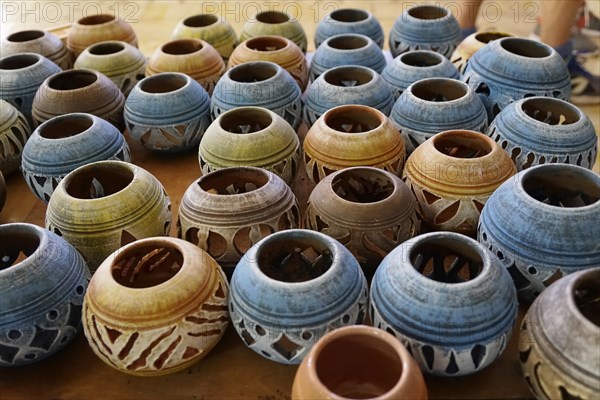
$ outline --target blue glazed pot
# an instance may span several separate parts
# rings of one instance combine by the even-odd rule
[[[53,233],[31,224],[16,223],[0,225],[0,296],[2,304],[0,311],[0,367],[22,366],[36,362],[52,355],[64,347],[74,339],[80,326],[82,305],[89,278],[89,271],[81,255],[65,240]],[[22,261],[16,262],[21,251],[28,257]]]
[[[43,56],[33,53],[21,53],[1,58],[0,61],[0,99],[4,99],[15,107],[27,118],[30,126],[34,126],[31,113],[33,100],[38,89],[43,82],[49,77],[62,71],[56,64]]]
[[[389,35],[389,45],[391,53],[394,58],[407,51],[414,50],[430,50],[435,51],[449,58],[461,40],[460,29],[458,22],[448,9],[443,7],[432,5],[416,5],[406,10],[397,18]]]
[[[516,166],[518,171],[537,165],[547,163],[561,163],[577,165],[592,169],[596,159],[597,151],[597,139],[594,127],[590,119],[577,107],[563,100],[544,97],[535,97],[517,101],[508,105],[494,120],[487,131],[487,135],[500,144],[511,156]]]
[[[546,164],[530,168],[519,173],[501,185],[491,196],[482,211],[478,229],[478,240],[496,254],[512,277],[521,301],[529,303],[550,284],[565,274],[600,265],[600,249],[598,245],[600,230],[598,219],[600,212],[600,176],[582,167],[564,164]]]
[[[448,232],[439,232],[418,236],[405,242],[392,251],[379,266],[371,286],[371,316],[374,326],[387,331],[397,337],[412,355],[425,373],[442,376],[461,376],[477,372],[486,367],[502,354],[510,338],[517,314],[517,296],[509,274],[500,266],[497,258],[474,240],[460,234]]]
[[[310,65],[310,77],[312,81],[318,78],[321,74],[330,69],[338,66],[351,65],[359,65],[371,68],[378,73],[381,73],[387,64],[385,57],[380,47],[371,39],[365,35],[353,34],[341,34],[326,39],[318,48],[315,52]]]
[[[197,82],[187,75],[180,73],[161,73],[145,78],[136,85],[126,100],[124,114],[126,125],[132,137],[142,145],[150,150],[162,152],[175,152],[187,150],[197,146],[211,122],[210,109],[210,98],[204,88]]]
[[[26,182],[34,194],[43,202],[47,203],[58,184],[66,175],[77,168],[96,161],[111,160],[131,161],[130,150],[122,134],[112,124],[94,115],[82,113],[74,113],[52,118],[41,125],[35,130],[23,149],[21,168]]]
[[[284,69],[275,63],[259,61],[240,64],[227,71],[215,87],[211,101],[211,112],[214,119],[224,112],[240,106],[257,106],[269,109],[282,117],[296,130],[302,121],[302,102],[300,89],[291,75]]]
[[[390,87],[379,74],[367,67],[361,66],[340,66],[328,70],[312,83],[306,97],[304,111],[304,120],[310,128],[316,120],[329,109],[342,105],[353,104],[366,105],[377,109],[389,117],[394,101],[392,91]]]
[[[412,84],[422,79],[439,77],[444,78],[459,79],[460,75],[458,71],[451,62],[440,54],[429,50],[417,50],[407,52],[395,58],[392,63],[388,64],[382,73],[383,79],[391,86],[394,91],[394,98],[396,99]]]
[[[439,132],[457,129],[464,129],[484,132],[488,122],[484,106],[479,98],[469,86],[457,80],[445,78],[428,78],[414,83],[405,90],[395,103],[390,117],[399,128],[406,144],[407,153],[411,153],[421,144]]]
[[[489,120],[492,121],[498,113],[512,102],[526,97],[541,96],[551,97],[568,100],[571,94],[571,86],[570,75],[565,62],[555,50],[545,44],[528,39],[508,37],[492,41],[476,52],[467,62],[463,76],[463,80],[471,86],[480,96],[487,110]]]
[[[325,16],[323,20],[318,23],[315,34],[315,48],[319,48],[324,41],[333,36],[341,34],[361,34],[369,37],[381,48],[383,48],[384,40],[384,33],[381,25],[377,19],[370,12],[360,9],[345,8],[343,9],[338,9]]]
[[[358,263],[351,253],[337,241],[319,232],[292,229],[272,234],[255,245],[248,251],[237,265],[231,281],[229,309],[233,325],[247,346],[265,358],[285,364],[298,364],[318,340],[328,332],[342,326],[362,323],[366,312],[367,294],[367,283]]]

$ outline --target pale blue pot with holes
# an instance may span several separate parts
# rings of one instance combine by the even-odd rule
[[[315,48],[318,49],[323,42],[332,36],[351,33],[364,35],[371,38],[380,48],[383,48],[384,40],[384,33],[381,25],[377,19],[368,11],[361,9],[344,8],[335,10],[324,17],[317,25],[315,33]]]

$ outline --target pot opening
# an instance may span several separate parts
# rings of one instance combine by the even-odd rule
[[[412,51],[402,54],[400,57],[401,62],[407,65],[417,67],[428,67],[438,65],[442,63],[443,59],[441,54],[427,51]]]
[[[541,202],[552,206],[570,208],[584,207],[595,203],[600,200],[600,185],[595,178],[595,174],[590,171],[581,169],[574,166],[555,164],[547,164],[540,167],[530,170],[522,177],[521,184],[523,188],[528,195]]]
[[[99,15],[94,15],[85,17],[80,19],[78,22],[81,25],[96,25],[106,23],[115,20],[115,16],[107,14],[97,14]]]
[[[595,269],[587,272],[577,280],[573,288],[573,296],[575,304],[578,309],[585,318],[597,327],[600,327],[600,269]]]
[[[198,28],[203,27],[209,26],[218,22],[219,20],[217,16],[212,14],[201,14],[192,16],[185,19],[183,23],[185,26]]]
[[[370,108],[363,106],[345,105],[347,106],[341,106],[326,113],[324,120],[325,124],[330,128],[337,131],[345,133],[361,133],[373,130],[381,126],[384,122],[384,116]]]
[[[426,101],[435,102],[445,102],[457,100],[464,97],[468,94],[468,86],[462,82],[456,80],[443,78],[429,78],[417,82],[412,85],[411,92],[418,98]]]
[[[270,24],[274,24],[283,23],[289,21],[290,19],[288,15],[282,12],[276,11],[265,11],[267,12],[262,12],[256,15],[257,21],[264,23]]]
[[[115,194],[126,188],[134,180],[134,175],[133,171],[121,164],[103,163],[93,163],[72,173],[65,184],[65,189],[68,194],[74,198],[86,200],[102,198]]]
[[[200,51],[203,47],[202,43],[199,40],[187,39],[178,40],[172,41],[162,46],[162,51],[167,54],[174,55],[184,55],[194,53]]]
[[[551,48],[546,45],[529,39],[517,38],[506,38],[500,42],[500,45],[509,52],[521,56],[531,58],[542,58],[550,56],[552,53]]]
[[[530,117],[536,120],[549,125],[568,125],[580,121],[580,113],[577,108],[569,103],[557,99],[547,98],[533,98],[524,101],[521,106],[522,110]]]
[[[33,230],[29,230],[25,231],[19,228],[17,232],[11,232],[12,228],[8,227],[2,234],[2,239],[0,242],[0,271],[15,267],[34,253],[38,248],[40,244],[40,239],[37,233]]]
[[[84,88],[90,86],[98,80],[98,77],[95,72],[82,70],[68,70],[51,77],[48,84],[50,88],[57,90],[72,90]]]
[[[353,50],[363,48],[367,46],[369,42],[368,42],[367,38],[356,35],[343,35],[332,38],[328,41],[328,45],[332,48],[340,50]]]
[[[115,259],[111,269],[112,275],[116,282],[123,286],[136,289],[153,287],[168,281],[172,278],[180,271],[184,261],[183,256],[179,250],[167,244],[149,243],[142,246],[134,246],[120,253]]]
[[[368,19],[369,15],[366,11],[358,9],[342,9],[334,11],[330,14],[331,19],[340,22],[344,22],[349,23],[362,21]]]
[[[255,37],[257,38],[248,39],[246,43],[246,47],[256,51],[264,51],[262,52],[275,51],[280,50],[286,47],[289,43],[282,37]]]
[[[433,139],[433,144],[436,149],[445,155],[456,158],[468,159],[479,158],[488,154],[493,150],[492,146],[483,134],[472,131],[448,131],[436,135]]]
[[[39,61],[41,56],[34,54],[17,54],[10,56],[6,57],[0,60],[0,70],[14,70],[28,67],[35,64]]]
[[[361,169],[344,170],[336,175],[332,181],[331,186],[336,195],[349,202],[367,204],[381,201],[389,197],[393,192],[395,188],[394,182],[382,171],[375,169],[367,168]]]
[[[484,32],[476,34],[475,39],[480,42],[486,44],[495,40],[497,40],[506,37],[511,37],[511,35],[509,34],[498,32]]]
[[[337,67],[329,70],[324,73],[324,80],[331,85],[343,87],[349,87],[360,86],[370,82],[375,78],[371,69],[352,66],[346,66],[344,67]]]
[[[429,5],[419,6],[413,7],[408,10],[408,14],[413,17],[419,19],[428,20],[439,19],[448,16],[448,10],[442,7]]]
[[[67,114],[67,115],[52,119],[39,127],[39,133],[41,137],[48,139],[60,139],[75,136],[89,129],[93,124],[94,120],[88,115]]]
[[[254,63],[244,63],[234,67],[229,73],[229,77],[234,81],[242,83],[253,83],[267,80],[275,76],[278,70],[276,66],[266,62],[256,62]]]
[[[268,183],[269,177],[265,170],[257,169],[252,169],[240,167],[221,169],[204,176],[198,183],[199,187],[206,192],[219,195],[235,195],[249,193],[262,187]]]
[[[122,43],[112,42],[109,43],[100,43],[92,46],[89,50],[90,53],[94,55],[108,55],[112,54],[117,53],[126,49]]]
[[[185,75],[175,74],[167,74],[164,73],[145,78],[140,85],[140,88],[143,92],[155,94],[173,92],[182,88],[187,84],[188,80]]]
[[[28,30],[24,31],[17,32],[12,34],[7,37],[7,41],[14,42],[25,42],[34,40],[43,37],[45,34],[45,32],[38,30]]]
[[[220,124],[221,128],[231,133],[240,134],[245,134],[257,132],[265,129],[272,124],[273,121],[271,115],[266,110],[258,109],[252,109],[240,107],[222,115],[220,119]]]

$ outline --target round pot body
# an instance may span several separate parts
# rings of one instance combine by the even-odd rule
[[[132,138],[148,149],[161,152],[176,152],[194,148],[198,145],[205,131],[211,123],[210,108],[210,99],[203,87],[189,76],[181,73],[161,73],[142,80],[132,91],[126,101],[124,114],[126,125]]]
[[[131,161],[130,150],[122,134],[112,125],[106,121],[90,114],[72,113],[52,118],[45,122],[34,131],[23,150],[23,157],[21,167],[25,181],[34,194],[45,203],[49,201],[55,188],[66,175],[77,168],[96,161],[111,160]]]
[[[600,297],[600,268],[595,268],[581,271],[561,279],[548,288],[530,307],[521,325],[519,345],[519,352],[522,371],[535,397],[539,399],[573,398],[592,399],[597,397],[600,383],[600,361],[597,356],[597,345],[600,341],[599,303]]]
[[[2,171],[0,169],[0,211],[1,211],[5,203],[6,197],[6,185]]]
[[[260,36],[249,39],[241,43],[232,54],[228,62],[228,69],[243,63],[259,61],[267,61],[275,63],[279,65],[287,71],[294,79],[303,93],[306,88],[309,80],[309,71],[305,57],[303,53],[297,45],[289,39],[279,36],[270,36]]]
[[[211,95],[214,88],[217,82],[225,70],[225,64],[217,51],[209,44],[203,40],[195,39],[179,39],[167,43],[159,48],[152,54],[148,60],[146,71],[146,75],[149,76],[164,72],[178,72],[186,74],[196,81]]]
[[[458,22],[449,9],[439,6],[433,5],[416,5],[407,9],[396,19],[389,36],[389,45],[391,53],[394,58],[407,51],[414,50],[433,50],[449,58],[461,40],[460,29]]]
[[[137,48],[138,43],[136,36],[131,26],[122,19],[109,14],[95,14],[80,19],[71,26],[67,38],[67,48],[77,57],[88,47],[98,42],[109,41],[113,40],[126,42]]]
[[[232,277],[229,310],[234,327],[247,346],[265,358],[285,364],[299,364],[314,344],[325,334],[342,326],[362,323],[367,309],[367,283],[359,265],[348,250],[335,240],[319,232],[293,229],[272,234],[252,247],[241,260],[237,266]]]
[[[191,16],[180,21],[173,31],[171,38],[172,40],[185,39],[199,39],[205,41],[215,48],[215,49],[226,63],[230,56],[238,44],[238,39],[236,33],[228,22],[214,14],[199,14]]]
[[[0,170],[3,174],[8,175],[18,169],[21,163],[21,159],[23,148],[31,134],[31,130],[27,121],[23,114],[17,110],[14,106],[4,100],[0,99]]]
[[[514,37],[511,33],[495,31],[485,31],[472,34],[466,38],[458,45],[450,58],[451,61],[458,70],[462,73],[464,72],[467,62],[474,53],[490,42],[499,39],[506,37]]]
[[[480,96],[486,108],[490,122],[503,109],[512,102],[526,97],[541,96],[551,97],[568,100],[571,94],[571,88],[570,75],[564,60],[554,49],[542,43],[527,39],[509,37],[492,41],[478,51],[468,60],[463,75],[463,80],[471,86]]]
[[[250,247],[271,233],[286,229],[294,229],[300,226],[300,217],[299,206],[293,193],[283,180],[273,173],[260,168],[250,167],[234,167],[219,170],[205,175],[190,185],[182,197],[177,225],[179,237],[193,243],[211,255],[224,269],[230,277],[233,269]]]
[[[600,265],[600,251],[598,247],[599,228],[597,222],[600,211],[600,177],[593,172],[581,167],[563,164],[547,164],[530,168],[521,172],[498,188],[490,198],[483,210],[478,231],[478,240],[498,256],[503,266],[510,272],[522,302],[529,303],[550,284],[562,276],[576,271]]]
[[[311,127],[306,136],[303,145],[303,149],[306,172],[310,181],[316,184],[334,171],[356,166],[369,166],[383,169],[399,176],[402,172],[405,158],[405,151],[403,139],[394,125],[383,113],[370,107],[357,105],[347,105],[334,108],[328,111]]]
[[[45,359],[63,348],[75,338],[81,322],[81,309],[89,277],[89,271],[82,257],[73,246],[55,234],[32,224],[13,223],[0,225],[0,256],[0,293],[2,300],[2,308],[0,312],[0,367],[22,366]],[[21,261],[17,261],[22,251],[27,257]]]
[[[64,70],[72,68],[73,64],[73,57],[59,37],[50,32],[42,30],[24,30],[10,34],[3,39],[0,45],[0,51],[3,57],[19,53],[37,53],[47,58]]]
[[[367,67],[359,66],[338,66],[325,72],[311,84],[306,97],[304,111],[304,120],[310,128],[325,112],[334,107],[350,104],[357,104],[372,107],[377,109],[388,117],[394,104],[394,98],[390,87],[379,74]]]
[[[535,97],[520,100],[510,104],[497,116],[487,131],[487,135],[501,145],[511,157],[516,165],[518,171],[540,164],[551,163],[561,163],[577,165],[592,169],[597,157],[597,139],[594,127],[590,119],[577,107],[563,100],[544,97]]]
[[[295,375],[291,396],[293,400],[368,398],[375,398],[383,400],[400,399],[428,400],[426,385],[419,367],[403,345],[389,333],[369,326],[356,325],[343,327],[329,333],[319,340],[304,359]]]
[[[122,132],[124,131],[123,109],[125,97],[118,87],[108,78],[103,74],[93,70],[82,70],[70,70],[59,73],[46,79],[38,90],[33,100],[32,117],[36,127],[40,124],[54,117],[72,113],[88,113],[99,117],[111,123]]]
[[[298,129],[302,120],[302,107],[301,92],[297,84],[288,72],[280,66],[271,62],[259,61],[257,62],[248,62],[234,67],[225,73],[217,84],[213,93],[211,104],[212,117],[216,119],[221,113],[242,106],[259,106],[269,109],[285,119],[294,130]]]
[[[133,88],[145,75],[146,63],[146,59],[139,49],[125,42],[115,41],[107,41],[95,44],[85,49],[77,58],[75,62],[74,68],[95,70],[102,73],[115,83],[120,89],[126,97]]]
[[[453,232],[436,232],[422,235],[401,244],[385,258],[377,271],[371,286],[370,309],[374,326],[390,332],[404,344],[425,373],[442,376],[462,376],[477,372],[489,365],[501,355],[510,339],[517,315],[517,300],[515,288],[507,271],[499,265],[498,259],[473,239]]]
[[[240,166],[252,166],[264,168],[278,175],[288,184],[292,182],[298,170],[300,154],[300,145],[299,140],[293,128],[281,117],[269,110],[259,107],[238,107],[222,114],[214,120],[206,132],[199,146],[199,161],[203,174],[222,168]]]
[[[304,54],[307,50],[307,38],[305,32],[300,23],[299,20],[279,11],[267,11],[259,13],[245,23],[242,31],[240,35],[240,43],[252,37],[268,35],[285,37],[293,42],[300,48]]]
[[[171,220],[171,203],[164,189],[158,180],[145,170],[132,164],[120,161],[99,161],[80,167],[67,175],[59,184],[55,190],[48,205],[45,222],[46,228],[62,236],[79,250],[86,260],[91,271],[95,271],[108,255],[127,243],[146,237],[169,235]]]
[[[426,226],[432,230],[459,232],[471,236],[475,235],[481,211],[492,193],[505,181],[516,173],[515,167],[507,153],[503,151],[501,147],[488,137],[480,133],[472,131],[447,131],[436,135],[417,148],[408,159],[404,171],[404,180],[414,193],[419,204],[417,211],[418,215]]]
[[[411,154],[416,148],[436,134],[443,131],[454,129],[466,129],[480,132],[484,132],[488,126],[488,120],[485,108],[479,97],[470,86],[455,79],[443,78],[428,78],[416,82],[407,88],[398,99],[394,105],[390,117],[400,130],[405,141],[408,153]]]
[[[369,12],[362,9],[342,8],[334,11],[325,16],[317,25],[315,36],[315,49],[317,49],[324,41],[333,36],[341,34],[359,34],[364,35],[370,38],[381,48],[383,48],[384,40],[384,33],[381,25],[377,19]]]

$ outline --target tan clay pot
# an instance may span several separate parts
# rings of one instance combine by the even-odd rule
[[[135,33],[130,25],[122,19],[109,14],[100,14],[96,15],[91,15],[80,19],[71,26],[67,38],[67,48],[77,57],[84,49],[93,44],[104,41],[113,40],[123,41],[137,47],[138,43]]]
[[[226,21],[217,15],[211,14],[198,14],[186,18],[180,21],[174,30],[171,37],[172,40],[183,39],[200,39],[206,41],[217,50],[225,62],[226,62],[238,44],[238,39],[236,34],[231,25]]]
[[[3,57],[14,54],[28,52],[40,54],[57,64],[62,70],[70,69],[73,65],[73,54],[68,50],[59,37],[49,32],[41,30],[24,30],[18,32],[12,33],[2,40],[0,51]]]
[[[464,72],[467,62],[475,52],[490,42],[501,38],[514,36],[513,34],[505,32],[495,31],[484,31],[482,32],[477,32],[464,39],[455,49],[450,58],[451,61],[459,71],[460,73]]]
[[[305,54],[307,50],[307,38],[303,28],[298,19],[292,17],[283,12],[271,10],[258,13],[252,18],[247,20],[240,35],[240,42],[244,41],[252,37],[267,35],[274,35],[287,38],[294,42],[301,50]]]

